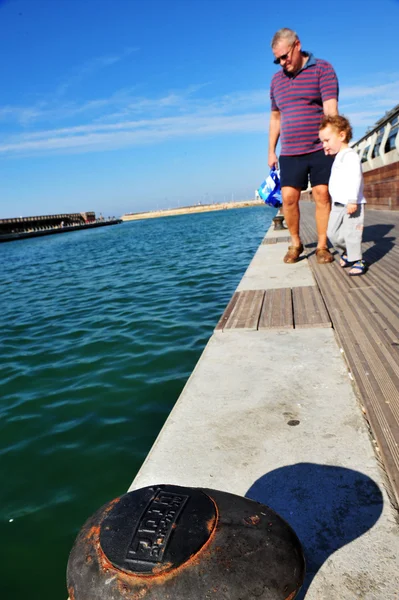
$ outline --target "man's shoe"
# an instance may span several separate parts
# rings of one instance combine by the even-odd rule
[[[283,260],[284,260],[284,263],[290,264],[295,263],[299,260],[300,254],[303,252],[304,248],[302,242],[299,247],[293,246],[289,246],[288,251],[285,256]]]
[[[317,248],[316,251],[316,259],[318,264],[325,264],[330,263],[334,261],[334,259],[328,248]]]

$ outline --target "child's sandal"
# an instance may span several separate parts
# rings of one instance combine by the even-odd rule
[[[357,276],[362,275],[366,272],[368,267],[367,266],[366,262],[364,260],[360,260],[353,263],[351,269],[348,274],[351,276]]]
[[[349,261],[347,255],[344,253],[343,253],[340,258],[339,265],[340,263],[341,268],[345,268],[351,266],[353,263]]]

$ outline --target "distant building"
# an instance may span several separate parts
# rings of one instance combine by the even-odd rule
[[[363,170],[365,172],[394,163],[399,161],[399,104],[389,111],[370,128],[362,138],[355,142],[352,146],[358,153],[361,159]]]
[[[399,104],[389,111],[371,127],[361,139],[351,145],[358,153],[361,159],[364,176],[364,193],[369,207],[387,210],[399,210]]]

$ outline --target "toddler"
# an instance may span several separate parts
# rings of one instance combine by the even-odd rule
[[[329,191],[332,201],[332,205],[328,225],[327,235],[334,247],[341,251],[340,267],[350,267],[348,272],[352,277],[364,274],[368,268],[362,257],[361,247],[364,218],[364,205],[366,201],[363,194],[363,175],[359,156],[355,150],[348,146],[352,136],[352,129],[348,119],[340,115],[324,117],[319,128],[319,135],[326,155],[335,155],[329,182]]]

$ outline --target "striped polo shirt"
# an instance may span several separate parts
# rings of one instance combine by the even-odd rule
[[[323,102],[330,99],[338,99],[338,81],[334,70],[330,63],[324,60],[314,58],[313,54],[303,53],[310,57],[302,69],[294,75],[286,72],[282,69],[273,76],[270,89],[271,111],[280,111],[280,133],[281,155],[298,155],[310,153],[322,149],[322,145],[319,139],[319,127],[323,114]]]

